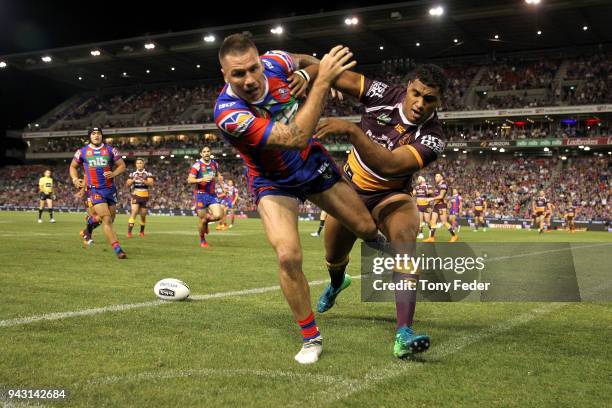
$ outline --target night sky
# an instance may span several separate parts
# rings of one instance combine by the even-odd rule
[[[100,1],[0,0],[0,55],[32,51],[151,34],[156,34],[275,18],[360,7],[377,4],[373,2],[352,0],[343,3],[341,7],[333,7],[331,2],[318,1],[284,2],[271,8],[269,2],[253,3],[252,11],[243,6],[231,7],[232,13],[215,10],[210,0],[200,2],[203,6],[196,6],[197,2],[171,1],[172,7],[159,5],[153,2],[104,0]],[[4,137],[4,129],[22,129],[28,122],[36,119],[78,91],[65,84],[14,69],[0,70],[0,137]],[[227,5],[227,1],[216,3]]]

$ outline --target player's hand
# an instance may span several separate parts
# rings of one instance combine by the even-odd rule
[[[317,78],[315,82],[321,82],[331,86],[343,72],[350,69],[356,65],[356,61],[350,61],[354,54],[346,47],[340,45],[333,48],[321,59]]]
[[[84,180],[82,179],[75,178],[74,180],[73,178],[73,183],[76,188],[81,189],[84,187]]]
[[[114,176],[112,171],[107,171],[103,173],[103,176],[106,178],[113,178]]]
[[[343,101],[344,99],[343,93],[331,87],[330,92],[332,99],[336,99],[340,101]]]
[[[356,126],[354,123],[344,120],[333,118],[329,118],[320,121],[317,126],[316,131],[314,138],[321,139],[329,135],[337,135],[350,134],[355,130]]]
[[[288,77],[289,84],[288,86],[291,90],[291,95],[297,98],[304,96],[306,96],[306,91],[308,87],[309,82],[300,75],[295,73]]]

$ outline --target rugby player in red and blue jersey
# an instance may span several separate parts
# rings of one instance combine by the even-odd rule
[[[117,192],[114,179],[126,170],[126,166],[117,149],[103,143],[103,134],[101,129],[93,128],[88,133],[90,143],[76,151],[69,169],[73,184],[80,189],[86,186],[88,198],[97,216],[102,222],[104,234],[119,259],[127,258],[120,245],[113,227],[116,210]],[[78,169],[82,164],[85,178],[80,180],[78,173]]]
[[[198,216],[198,228],[200,239],[200,246],[204,248],[209,246],[205,236],[208,232],[208,223],[219,220],[223,215],[223,209],[218,200],[215,189],[215,182],[218,182],[221,187],[223,184],[223,179],[217,162],[211,159],[211,148],[208,146],[204,146],[201,151],[201,158],[192,165],[191,169],[187,180],[188,184],[194,184],[194,194],[196,207],[196,211]]]
[[[312,74],[313,85],[302,107],[289,87],[289,78],[294,72],[306,75],[301,69],[312,63],[308,57],[280,51],[272,51],[260,56],[254,43],[243,34],[234,34],[225,39],[219,51],[219,58],[226,85],[218,97],[214,114],[216,123],[225,139],[238,150],[246,165],[248,186],[254,196],[268,238],[277,255],[280,269],[280,286],[301,329],[303,340],[302,350],[294,357],[300,364],[316,363],[322,351],[322,339],[311,308],[309,286],[302,270],[302,255],[297,223],[299,202],[307,199],[335,217],[357,236],[368,241],[376,241],[378,237],[376,225],[356,193],[340,176],[335,164],[321,144],[312,139],[331,87],[340,74],[355,65],[350,50],[342,46],[335,47],[321,60],[316,77]]]

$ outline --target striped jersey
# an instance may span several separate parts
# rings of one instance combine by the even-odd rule
[[[112,171],[116,162],[122,159],[118,150],[107,144],[103,144],[99,147],[95,147],[89,144],[76,151],[73,159],[77,164],[82,164],[86,178],[86,182],[87,186],[97,188],[109,188],[114,187],[114,178],[105,178],[103,174],[108,171]]]

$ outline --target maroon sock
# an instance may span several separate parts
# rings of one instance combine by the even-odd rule
[[[412,325],[416,304],[416,290],[396,290],[395,292],[397,327],[398,328]],[[402,281],[409,280],[418,281],[418,275],[395,272],[393,274],[393,279],[394,283],[398,283]]]

